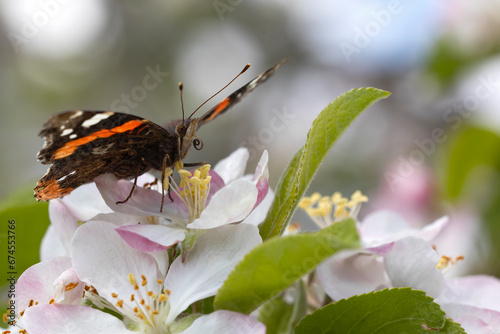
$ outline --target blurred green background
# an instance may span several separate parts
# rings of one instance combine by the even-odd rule
[[[184,104],[188,114],[224,85],[248,63],[252,63],[250,70],[226,91],[209,103],[205,110],[254,76],[286,57],[290,60],[272,79],[249,96],[230,112],[202,129],[198,134],[205,144],[202,151],[191,150],[186,161],[205,160],[213,164],[240,146],[248,146],[252,153],[248,171],[254,168],[263,149],[270,153],[270,182],[273,187],[291,156],[303,143],[310,125],[318,113],[337,96],[353,87],[372,86],[391,91],[391,97],[377,104],[358,119],[330,154],[309,190],[329,194],[340,190],[346,197],[359,188],[371,198],[361,213],[361,218],[376,209],[387,208],[397,211],[416,226],[422,226],[443,215],[450,215],[450,226],[436,242],[438,253],[454,257],[462,255],[466,258],[450,270],[455,274],[486,273],[500,275],[500,176],[500,114],[497,107],[500,100],[500,2],[455,0],[441,1],[259,1],[228,0],[194,1],[0,0],[0,192],[2,228],[0,232],[1,251],[6,254],[7,221],[15,218],[17,225],[18,273],[38,258],[39,241],[47,223],[46,204],[35,203],[31,190],[47,168],[36,161],[36,154],[44,143],[37,135],[46,119],[56,112],[73,109],[113,110],[132,113],[161,124],[181,116],[178,82],[184,82]],[[299,213],[295,218],[308,228],[308,217]]]

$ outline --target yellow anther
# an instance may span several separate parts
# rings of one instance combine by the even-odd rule
[[[199,177],[199,176],[196,176],[196,172],[195,174],[190,180],[191,184],[194,186],[199,186],[202,182],[200,178]],[[199,173],[197,174],[199,175]]]
[[[183,162],[180,160],[179,160],[174,163],[174,167],[179,171],[183,169]]]
[[[304,210],[310,206],[311,205],[310,198],[308,197],[304,197],[299,201],[298,206],[298,207]]]
[[[134,275],[133,273],[129,273],[128,276],[129,283],[132,285],[135,285],[136,284],[136,280]]]
[[[201,177],[203,178],[207,178],[209,176],[209,172],[211,168],[211,166],[210,164],[206,164],[199,168],[199,169],[201,173]]]
[[[318,192],[314,192],[310,197],[303,197],[299,203],[300,204],[298,204],[300,208],[305,209],[308,207],[312,206],[318,202],[321,197],[321,196]]]
[[[343,199],[343,198],[340,192],[336,192],[332,195],[331,200],[333,204],[336,204]]]
[[[362,194],[361,191],[357,190],[352,194],[351,199],[349,203],[349,207],[352,207],[356,205],[364,202],[368,202],[368,197]]]
[[[65,291],[69,291],[73,289],[78,286],[78,283],[70,283],[65,286]]]
[[[336,206],[334,212],[334,218],[337,219],[342,219],[348,217],[349,214],[344,205],[340,205],[342,206]]]
[[[172,175],[173,173],[173,169],[171,167],[167,167],[164,172],[166,178],[167,177],[168,177]]]
[[[185,178],[189,178],[191,177],[191,173],[188,171],[183,169],[179,169],[181,170],[178,170],[179,175],[184,179]]]

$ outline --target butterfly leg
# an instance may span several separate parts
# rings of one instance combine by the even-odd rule
[[[201,166],[207,164],[207,162],[203,161],[201,162],[187,163],[183,163],[183,166],[186,167],[192,167]]]
[[[127,202],[131,197],[137,185],[137,181],[139,174],[139,173],[141,169],[141,162],[138,166],[135,176],[135,177],[134,181],[133,186],[129,194],[126,198],[125,200],[121,201],[117,201],[116,204],[122,204]]]
[[[167,167],[167,163],[169,159],[169,155],[165,155],[162,165],[161,186],[162,184],[162,198],[161,203],[160,212],[162,212],[164,201],[164,193],[165,187],[164,183],[167,176],[166,173]],[[168,188],[167,192],[170,199],[173,203],[173,199],[171,195],[171,189],[170,185],[172,181],[172,179],[171,175],[168,175]]]

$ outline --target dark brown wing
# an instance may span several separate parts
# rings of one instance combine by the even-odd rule
[[[145,119],[133,115],[111,112],[83,111],[71,111],[56,115],[47,121],[39,134],[45,138],[46,143],[38,156],[42,163],[52,164],[47,173],[38,183],[35,189],[35,197],[39,200],[47,200],[64,196],[79,186],[93,181],[95,177],[107,173],[112,173],[119,178],[126,178],[141,174],[152,168],[160,170],[164,158],[169,152],[170,135],[161,127]]]
[[[199,120],[198,127],[199,127],[208,122],[226,111],[237,103],[245,96],[252,91],[261,84],[266,81],[269,77],[273,75],[275,71],[285,63],[288,59],[283,59],[281,62],[262,73],[252,80],[231,94],[208,111],[204,115],[200,117],[200,122]]]

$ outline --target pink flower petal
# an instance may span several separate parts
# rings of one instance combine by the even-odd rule
[[[140,224],[136,224],[134,225],[127,225],[116,229],[117,232],[128,245],[133,248],[143,252],[155,252],[165,250],[184,240],[185,236],[184,230],[176,229],[160,225]]]
[[[269,176],[268,165],[268,152],[264,151],[258,164],[256,168],[255,173],[252,179],[256,186],[258,191],[258,195],[257,200],[255,206],[256,206],[264,199],[267,194],[269,186],[268,181]]]
[[[266,217],[269,210],[274,200],[275,193],[270,189],[264,198],[254,209],[244,220],[243,223],[250,224],[257,226],[263,222]]]
[[[209,174],[211,177],[210,186],[209,201],[211,197],[211,196],[224,187],[226,183],[223,180],[216,171],[210,169]],[[194,171],[191,171],[192,175]]]
[[[54,294],[54,299],[56,303],[63,304],[71,304],[78,305],[82,299],[85,283],[81,282],[73,268],[70,268],[65,271],[55,280],[53,284]]]
[[[16,312],[20,312],[27,308],[31,300],[32,300],[41,304],[48,304],[50,300],[54,297],[54,281],[65,271],[71,267],[71,258],[67,257],[59,257],[38,263],[28,268],[18,279],[16,287]]]
[[[22,319],[24,326],[28,333],[33,334],[45,334],[56,333],[60,334],[81,333],[108,334],[124,334],[128,333],[132,334],[137,332],[128,330],[123,322],[117,318],[107,313],[89,307],[76,305],[59,305],[44,305],[31,307],[27,309]]]
[[[132,196],[126,203],[116,204],[117,202],[125,200],[128,196],[133,186],[133,182],[125,180],[118,180],[113,174],[105,174],[96,178],[95,182],[103,198],[108,206],[114,211],[137,216],[162,216],[170,219],[181,220],[187,220],[189,215],[186,207],[175,193],[171,193],[173,200],[172,202],[168,196],[164,196],[164,205],[160,213],[161,200],[162,196],[158,191],[141,187],[136,187]]]
[[[186,334],[210,333],[227,334],[242,333],[249,334],[266,334],[266,329],[265,325],[257,321],[246,315],[234,312],[223,310],[219,310],[207,315],[202,316],[196,319],[193,324],[181,333]]]

